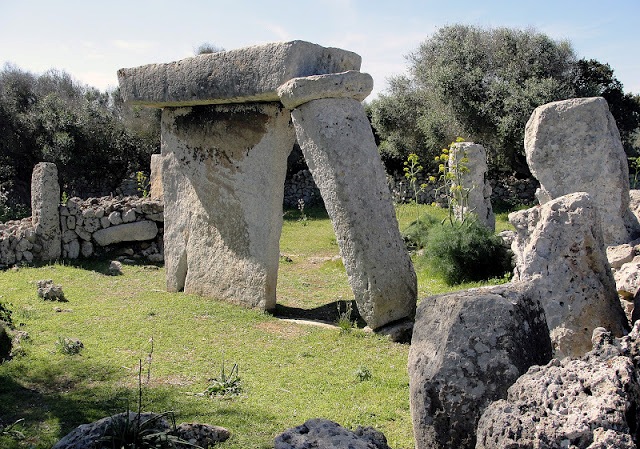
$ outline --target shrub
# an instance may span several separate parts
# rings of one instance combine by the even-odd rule
[[[415,250],[424,248],[426,245],[426,241],[429,234],[429,230],[434,226],[439,224],[439,220],[431,215],[425,214],[419,219],[413,222],[401,233],[406,246],[410,250]]]
[[[454,285],[465,282],[485,280],[496,277],[501,277],[512,269],[510,252],[503,246],[501,239],[490,230],[475,220],[471,220],[462,225],[453,225],[446,223],[435,225],[430,228],[426,237],[424,257],[433,270],[449,285]]]

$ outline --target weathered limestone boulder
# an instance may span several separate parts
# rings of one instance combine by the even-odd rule
[[[575,99],[553,102],[536,108],[526,125],[525,136],[525,150],[529,168],[541,185],[538,197],[541,204],[558,197],[575,192],[586,192],[590,194],[599,213],[606,245],[627,243],[638,229],[638,221],[629,209],[629,171],[626,157],[615,122],[604,99],[600,97]]]
[[[639,334],[637,325],[629,336],[614,340],[604,329],[598,329],[594,334],[594,350],[579,359],[567,358],[561,361],[554,359],[545,366],[534,366],[509,389],[507,397],[492,404],[486,409],[479,422],[477,431],[478,439],[476,449],[574,448],[579,449],[634,449],[639,436],[640,408],[640,386],[638,375]]]
[[[410,404],[417,449],[473,448],[475,444],[475,431],[477,422],[485,408],[495,400],[506,397],[507,389],[531,366],[548,362],[552,356],[551,344],[543,310],[527,284],[506,284],[499,286],[475,289],[425,298],[418,307],[409,356]]]
[[[451,148],[448,164],[450,171],[454,166],[460,170],[462,186],[465,190],[469,189],[466,200],[458,193],[457,198],[457,204],[454,210],[455,215],[460,219],[468,212],[472,212],[476,214],[479,222],[491,229],[495,229],[495,218],[491,203],[491,187],[487,178],[488,169],[486,152],[483,146],[470,142],[456,142]],[[463,166],[467,170],[462,170]]]
[[[635,256],[635,251],[634,246],[627,243],[621,245],[607,246],[606,251],[607,259],[612,269],[616,270],[620,268],[625,264],[632,261]]]
[[[175,107],[218,104],[279,101],[277,90],[284,83],[294,78],[336,73],[360,69],[361,57],[355,53],[335,48],[328,48],[304,41],[291,41],[254,46],[228,51],[200,55],[175,62],[160,64],[152,64],[134,68],[120,69],[118,75],[120,90],[125,101],[132,104],[160,107]]]
[[[154,199],[163,200],[162,179],[162,154],[151,154],[150,173],[150,187],[149,196]]]
[[[334,422],[324,419],[310,419],[300,426],[288,430],[277,436],[274,443],[274,449],[307,449],[311,448],[334,449],[390,449],[383,434],[371,427],[359,427],[354,431],[348,430]]]
[[[415,313],[417,289],[416,275],[400,234],[383,167],[378,154],[371,128],[361,103],[354,99],[320,99],[303,104],[291,112],[299,144],[331,218],[341,254],[360,314],[370,327],[374,330],[392,322],[402,320],[412,320]]]
[[[36,165],[32,173],[31,196],[32,221],[38,243],[42,248],[40,254],[40,258],[45,261],[54,260],[60,257],[62,249],[59,207],[60,197],[60,188],[58,180],[58,172],[55,164],[46,162],[43,162]]]
[[[619,302],[614,279],[606,257],[598,211],[589,194],[581,192],[563,196],[538,207],[510,214],[509,219],[516,229],[517,235],[512,247],[516,261],[513,280],[531,282],[544,309],[556,357],[572,356],[579,357],[591,349],[591,334],[596,327],[605,327],[619,337],[628,329],[628,323]]]
[[[293,109],[300,105],[316,99],[331,98],[352,98],[361,102],[370,94],[373,88],[373,78],[368,74],[362,73],[356,70],[347,72],[296,78],[288,81],[278,88],[277,92],[281,101],[286,108]]]
[[[287,156],[293,147],[295,137],[288,112],[277,103],[256,104],[173,109],[163,109],[162,124],[163,186],[165,202],[165,217],[164,252],[168,290],[200,294],[266,310],[274,309],[279,253],[279,241],[282,225],[282,205]]]
[[[37,293],[39,297],[45,300],[58,301],[67,302],[61,285],[52,283],[54,282],[50,280],[40,280],[36,282],[37,288]]]
[[[98,440],[106,436],[119,436],[122,428],[128,423],[131,427],[138,421],[138,415],[134,412],[128,412],[128,416],[124,413],[101,419],[92,423],[80,425],[55,444],[52,449],[94,449]],[[196,445],[200,447],[212,447],[217,443],[227,440],[231,433],[222,427],[196,423],[184,423],[176,426],[174,430],[164,417],[153,413],[142,413],[139,417],[142,422],[149,422],[153,424],[145,429],[150,433],[166,433],[187,442],[191,445]],[[179,445],[179,447],[186,447],[186,445]]]
[[[135,222],[121,224],[98,230],[93,234],[93,238],[99,246],[107,246],[115,243],[135,241],[142,241],[154,239],[158,232],[158,228],[156,222],[144,220]]]

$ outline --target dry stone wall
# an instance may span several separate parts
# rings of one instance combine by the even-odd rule
[[[108,197],[83,199],[75,197],[68,200],[66,205],[59,205],[56,200],[53,207],[58,207],[59,221],[57,233],[61,238],[58,254],[64,259],[72,260],[102,255],[125,243],[127,247],[125,254],[135,259],[143,258],[154,263],[163,261],[163,246],[164,208],[162,202],[153,199],[134,197]],[[17,264],[51,260],[51,249],[46,249],[40,242],[31,216],[25,219],[0,223],[0,268],[6,268]]]

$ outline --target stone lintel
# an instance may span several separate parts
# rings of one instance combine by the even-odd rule
[[[119,85],[124,101],[130,104],[163,108],[217,104],[280,101],[277,91],[279,86],[294,78],[342,72],[360,69],[361,57],[355,53],[337,48],[326,47],[303,41],[290,41],[249,47],[228,51],[200,55],[173,62],[120,69],[118,73]]]
[[[277,89],[277,92],[281,101],[286,108],[291,109],[313,100],[324,98],[352,98],[361,102],[370,94],[373,88],[373,78],[368,74],[357,71],[348,71],[346,72],[295,78],[288,81]]]

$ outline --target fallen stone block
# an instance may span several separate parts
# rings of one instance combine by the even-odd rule
[[[142,241],[154,239],[158,232],[158,228],[155,222],[151,221],[137,221],[139,222],[128,223],[112,226],[108,228],[101,229],[93,233],[93,238],[99,246],[107,246],[115,243],[135,241]]]

